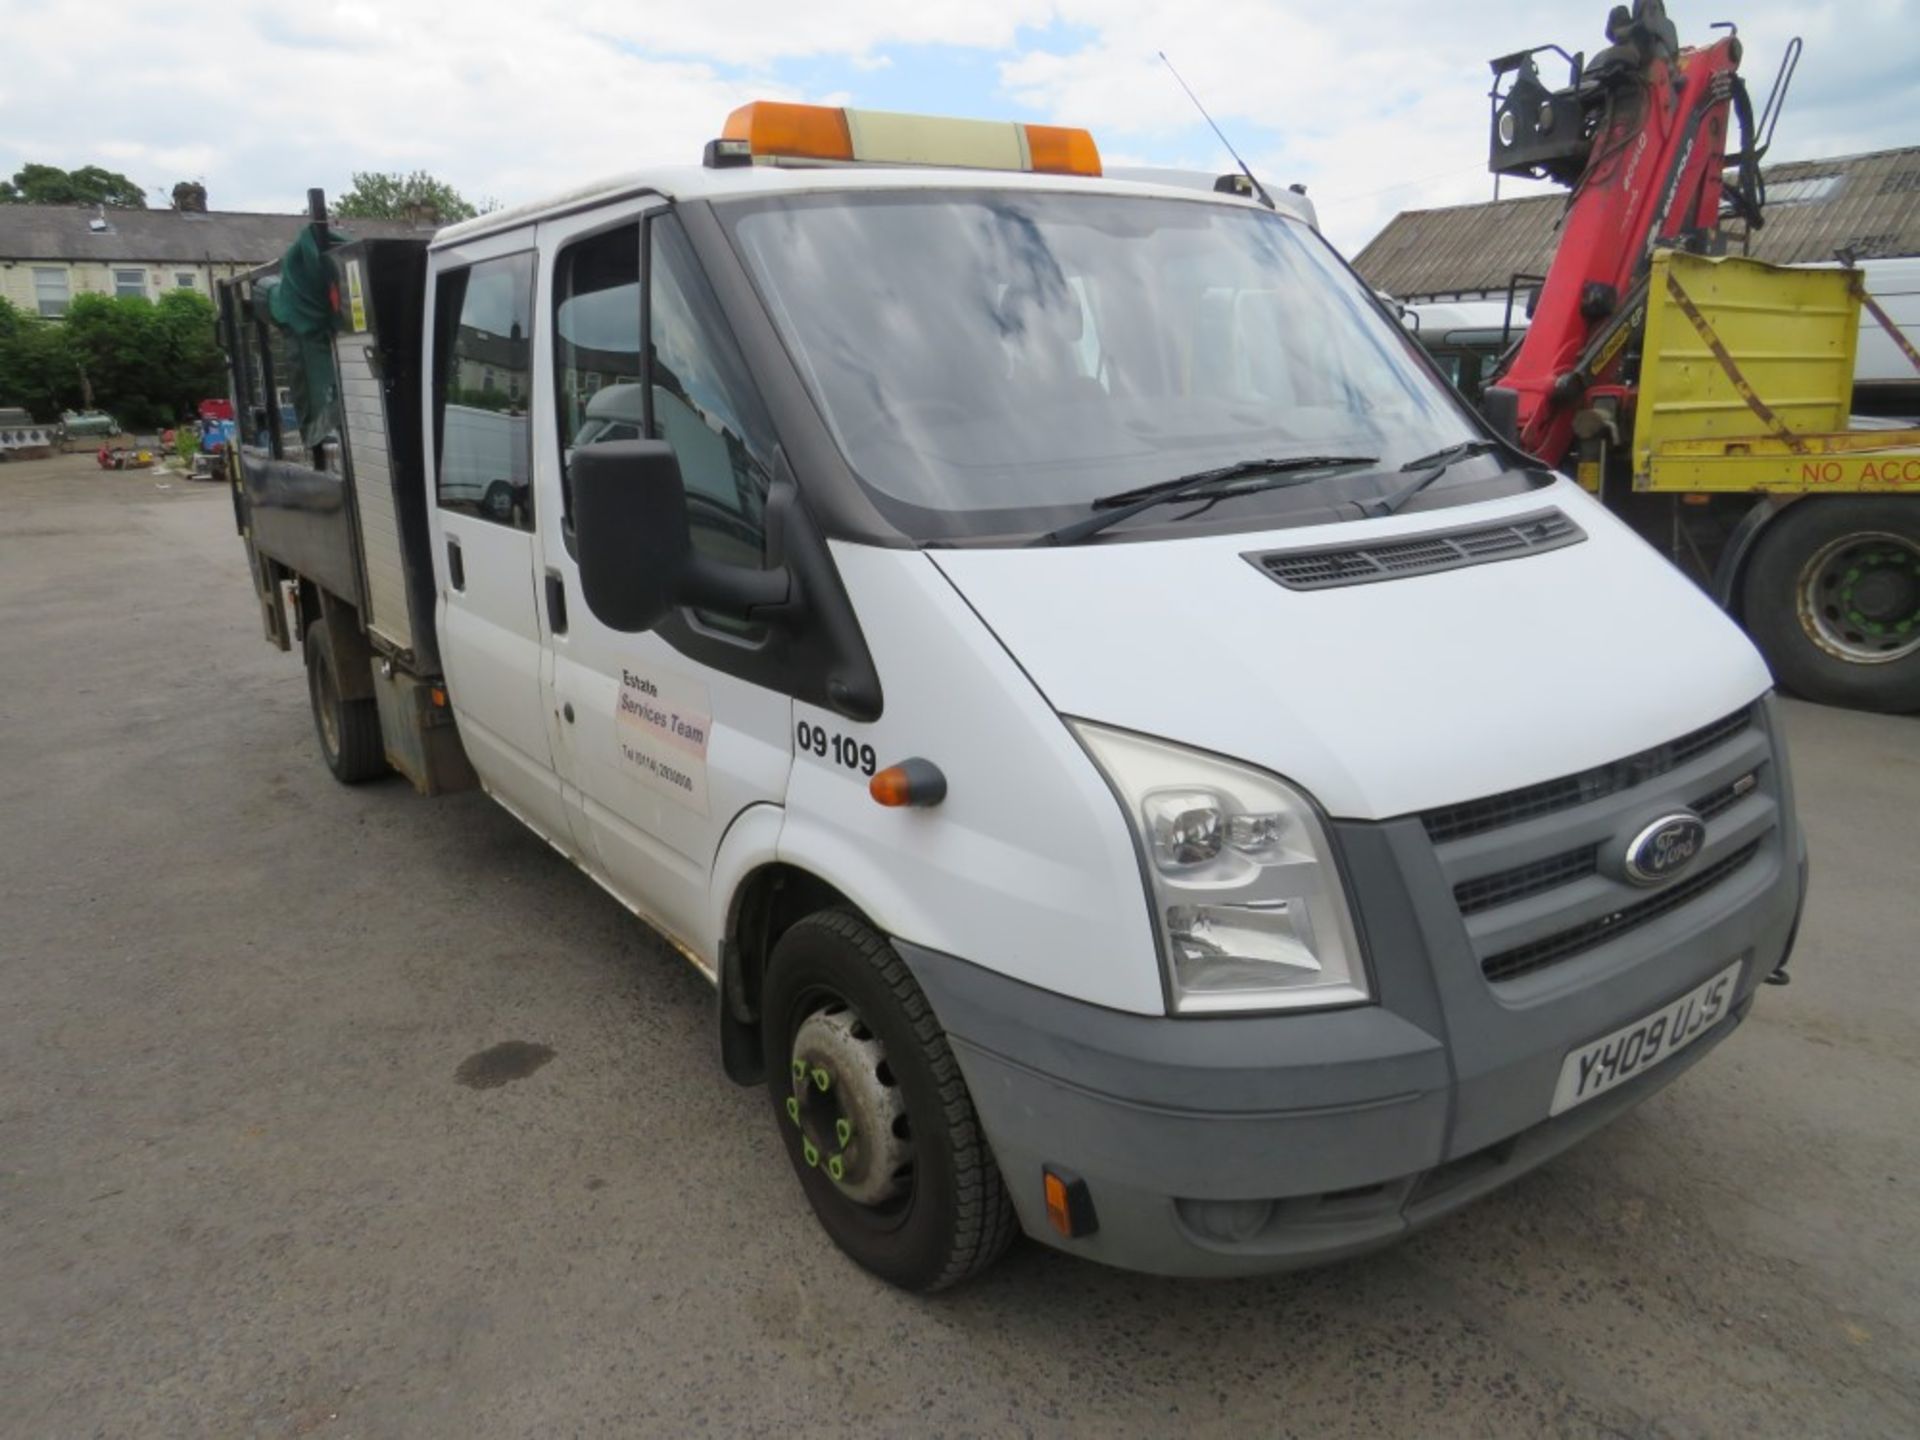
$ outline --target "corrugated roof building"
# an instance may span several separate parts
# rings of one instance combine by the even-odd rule
[[[1541,276],[1552,261],[1567,197],[1556,193],[1479,204],[1401,213],[1358,255],[1354,267],[1374,288],[1410,302],[1504,296],[1515,275]],[[1864,259],[1920,255],[1920,146],[1825,160],[1787,162],[1766,166],[1767,224],[1752,236],[1751,255],[1778,264],[1827,261],[1842,247]]]
[[[213,281],[279,258],[306,220],[303,215],[208,211],[188,208],[142,210],[29,204],[0,204],[0,296],[29,313],[59,317],[74,295],[91,292],[156,298],[170,288],[189,288],[210,296]],[[432,229],[398,221],[337,221],[337,226],[363,239],[430,234]]]

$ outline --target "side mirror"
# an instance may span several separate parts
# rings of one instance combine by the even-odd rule
[[[1519,443],[1519,393],[1508,387],[1495,386],[1486,388],[1482,393],[1480,408],[1490,427],[1499,438],[1517,448]]]
[[[590,445],[574,449],[570,469],[575,538],[583,597],[594,616],[609,628],[628,634],[655,629],[678,605],[689,605],[748,619],[757,611],[779,608],[789,600],[790,576],[786,569],[764,570],[721,564],[697,553],[692,546],[686,492],[673,448],[665,441],[637,440]]]
[[[677,460],[669,443],[643,439],[576,448],[569,468],[582,595],[594,616],[614,630],[633,634],[653,629],[670,613],[681,593],[692,556],[685,492]]]

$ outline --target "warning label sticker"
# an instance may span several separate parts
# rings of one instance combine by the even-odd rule
[[[363,333],[367,328],[365,297],[360,261],[351,259],[347,264],[350,329],[353,333]]]
[[[624,765],[638,780],[704,816],[708,813],[706,756],[711,726],[710,696],[703,683],[665,672],[638,672],[623,668],[617,707],[616,738]]]

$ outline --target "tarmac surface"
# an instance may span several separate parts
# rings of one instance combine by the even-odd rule
[[[0,1436],[1179,1435],[1914,1436],[1920,1419],[1920,721],[1785,707],[1815,880],[1790,988],[1765,990],[1743,1029],[1649,1104],[1542,1170],[1390,1252],[1310,1274],[1232,1283],[1169,1282],[1110,1271],[1025,1243],[973,1285],[927,1301],[889,1291],[844,1260],[817,1228],[780,1151],[765,1097],[721,1077],[706,983],[648,931],[481,795],[420,801],[399,781],[342,789],[317,759],[299,660],[264,645],[222,488],[68,459],[0,465]]]

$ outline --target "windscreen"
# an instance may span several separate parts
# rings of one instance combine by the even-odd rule
[[[1202,201],[1044,192],[909,191],[802,195],[735,209],[732,234],[851,467],[897,521],[928,535],[992,535],[1039,529],[1085,513],[1096,497],[1246,459],[1331,454],[1379,457],[1375,472],[1476,436],[1463,412],[1413,357],[1409,343],[1311,229],[1265,210]]]

